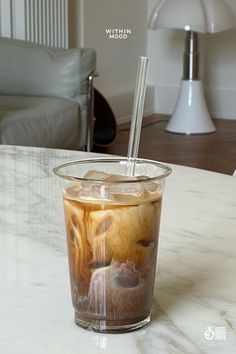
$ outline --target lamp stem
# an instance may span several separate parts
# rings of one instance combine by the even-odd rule
[[[186,31],[185,49],[184,56],[183,78],[183,80],[187,80],[191,81],[195,80],[199,80],[199,63],[198,42],[198,33],[196,32],[190,31]]]

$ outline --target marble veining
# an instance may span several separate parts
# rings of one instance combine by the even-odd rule
[[[148,327],[128,334],[108,335],[89,332],[74,325],[70,294],[62,203],[58,179],[52,174],[52,168],[57,164],[74,159],[87,158],[87,154],[82,152],[11,146],[0,146],[0,334],[0,354],[40,354],[44,353],[57,354],[169,354],[200,354],[209,353],[230,354],[236,352],[236,214],[236,178],[202,170],[172,165],[173,173],[167,180],[162,213],[155,295],[152,311],[152,322]],[[214,335],[214,339],[208,339],[203,335],[210,328]]]

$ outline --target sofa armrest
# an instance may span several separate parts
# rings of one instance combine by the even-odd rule
[[[95,50],[82,48],[76,49],[58,49],[40,46],[23,41],[4,39],[0,39],[0,94],[34,96],[42,96],[61,97],[73,100],[79,102],[79,96],[88,92],[88,78],[91,72],[95,71],[96,59]]]

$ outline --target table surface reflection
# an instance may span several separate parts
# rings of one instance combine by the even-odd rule
[[[236,304],[236,178],[206,171],[173,165],[173,172],[167,181],[163,204],[155,295],[152,311],[152,323],[145,328],[132,333],[112,335],[98,334],[81,329],[74,325],[70,293],[62,203],[58,180],[52,174],[52,167],[68,160],[88,157],[86,153],[80,152],[26,147],[0,146],[0,209],[0,354],[40,354],[44,353],[57,354],[149,354],[182,353],[186,354],[217,353],[236,353]]]

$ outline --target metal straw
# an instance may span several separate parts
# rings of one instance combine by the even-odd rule
[[[143,113],[145,97],[147,80],[148,66],[148,57],[139,57],[138,68],[136,80],[135,90],[132,115],[130,132],[129,139],[128,152],[127,156],[129,161],[128,166],[127,175],[133,176],[135,172],[135,167],[136,159],[138,156],[140,138],[142,122]]]

